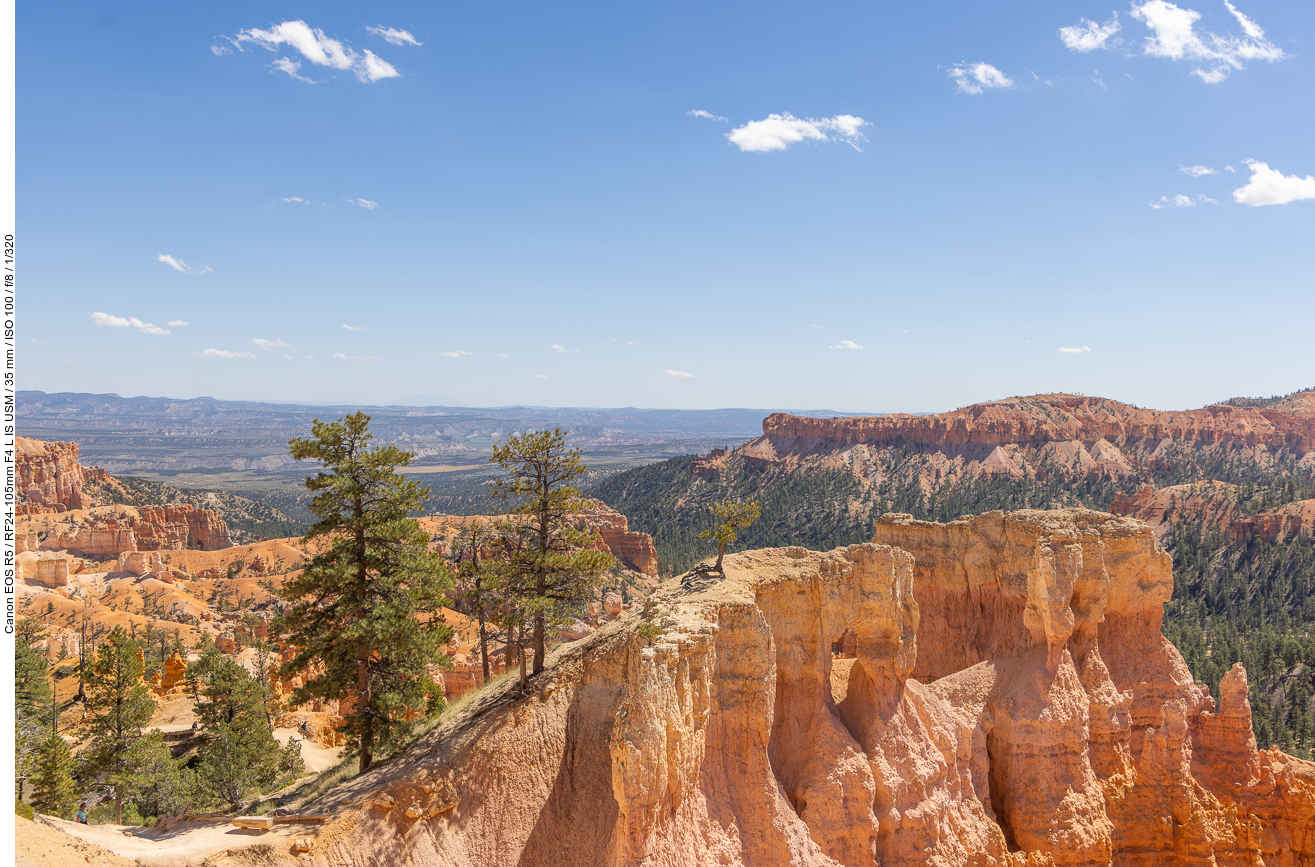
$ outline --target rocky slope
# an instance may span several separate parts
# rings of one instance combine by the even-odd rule
[[[876,524],[875,541],[821,553],[793,547],[728,556],[725,575],[688,575],[662,586],[643,610],[562,649],[524,697],[510,684],[493,689],[405,753],[338,789],[317,806],[337,815],[301,857],[302,863],[500,865],[738,865],[1315,864],[1315,766],[1254,744],[1243,669],[1228,672],[1218,708],[1158,629],[1172,587],[1169,561],[1140,522],[1084,510],[983,515],[942,525],[889,515]]]

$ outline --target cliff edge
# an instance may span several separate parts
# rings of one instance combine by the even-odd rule
[[[423,864],[570,867],[590,865],[818,865],[1302,865],[1315,863],[1315,764],[1256,748],[1242,667],[1228,672],[1218,709],[1159,630],[1163,604],[1173,591],[1170,564],[1142,522],[1087,510],[994,512],[941,525],[890,514],[878,521],[874,541],[821,553],[792,547],[727,556],[725,575],[687,575],[662,585],[644,608],[557,652],[524,696],[513,683],[496,684],[406,752],[335,790],[315,806],[337,816],[296,856],[307,865]]]

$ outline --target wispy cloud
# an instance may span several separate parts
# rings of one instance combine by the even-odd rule
[[[664,369],[664,374],[670,377],[677,378],[693,378],[693,374],[685,371],[669,369]]]
[[[727,139],[745,152],[766,152],[786,149],[792,145],[806,140],[819,141],[845,141],[857,150],[861,150],[860,144],[866,140],[861,133],[862,128],[871,124],[861,118],[851,115],[838,115],[830,118],[814,119],[797,118],[789,113],[773,114],[762,120],[752,121],[725,134]]]
[[[983,62],[973,64],[959,64],[949,69],[949,76],[957,83],[957,92],[978,95],[989,89],[1005,89],[1013,86],[1015,82],[993,65]]]
[[[729,122],[726,117],[715,115],[705,110],[699,109],[691,110],[686,113],[688,116],[707,119],[720,122]]]
[[[823,326],[815,324],[810,324],[810,330],[828,330]]]
[[[415,46],[423,45],[411,33],[405,30],[380,26],[367,26],[366,31],[371,34],[382,38],[393,45],[402,46],[407,44]]]
[[[148,322],[144,322],[136,317],[121,317],[101,312],[94,312],[89,315],[97,327],[123,328],[133,328],[143,333],[154,335],[169,335],[169,331]]]
[[[305,83],[314,84],[322,83],[321,81],[299,74],[301,63],[285,57],[280,57],[271,62],[270,67],[272,71],[279,71],[284,72],[294,79]]]
[[[345,329],[352,331],[358,332],[362,332],[368,330],[366,326],[355,326],[344,323],[342,326]]]
[[[836,345],[832,345],[828,348],[835,349],[858,350],[864,349],[863,346],[851,340],[842,340]]]
[[[280,200],[286,203],[293,203],[310,204],[309,201],[299,196],[293,196],[289,197],[284,197]]]
[[[1230,173],[1235,173],[1236,169],[1231,165],[1225,165],[1224,170]]]
[[[1201,204],[1217,204],[1217,200],[1201,195],[1194,199],[1189,196],[1179,194],[1172,197],[1163,196],[1158,200],[1150,202],[1150,207],[1154,209],[1192,207]]]
[[[168,254],[158,254],[157,261],[165,263],[180,273],[195,275],[213,272],[212,267],[206,266],[199,269],[194,269],[186,264],[185,262]]]
[[[346,201],[368,210],[373,210],[377,208],[378,204],[377,202],[362,198],[350,199],[350,198]]]
[[[1196,60],[1207,64],[1193,69],[1192,73],[1208,84],[1221,82],[1234,70],[1242,70],[1248,60],[1262,60],[1273,62],[1285,59],[1287,55],[1266,37],[1259,25],[1241,12],[1228,0],[1223,1],[1241,28],[1244,36],[1218,35],[1212,32],[1197,33],[1195,27],[1202,15],[1194,10],[1182,8],[1166,0],[1150,0],[1140,5],[1133,5],[1131,14],[1153,32],[1143,42],[1143,53],[1148,56],[1176,60]]]
[[[231,53],[230,46],[241,52],[247,43],[277,53],[284,45],[295,51],[312,64],[342,71],[351,71],[360,82],[369,83],[401,75],[396,68],[366,48],[359,52],[326,35],[323,30],[311,27],[301,20],[289,20],[265,29],[256,28],[240,31],[236,37],[227,38],[228,46],[216,44],[211,47],[216,56]],[[312,79],[299,75],[300,61],[281,56],[272,63],[273,69],[286,72],[298,80],[314,83]],[[406,31],[387,31],[400,34]]]
[[[1056,350],[1060,353],[1075,354],[1090,353],[1091,351],[1090,346],[1083,346],[1079,347],[1060,347]]]
[[[570,351],[563,346],[559,344],[552,344],[549,348],[557,352],[566,353]]]
[[[1203,165],[1195,165],[1191,166],[1180,166],[1178,172],[1194,177],[1199,177],[1216,174],[1215,170]]]
[[[189,321],[182,320],[171,320],[166,323],[169,327],[185,327],[189,325]]]
[[[539,379],[547,379],[548,377],[547,375],[543,374],[537,374],[532,376],[532,378]]]
[[[373,355],[365,356],[349,356],[343,353],[334,353],[331,358],[342,360],[375,361],[382,360],[381,357]]]
[[[1308,175],[1304,178],[1296,175],[1286,176],[1280,172],[1269,167],[1266,163],[1248,159],[1247,163],[1252,173],[1247,184],[1233,191],[1233,197],[1236,202],[1255,207],[1267,205],[1284,204],[1296,201],[1315,199],[1315,177]]]
[[[261,349],[266,350],[288,348],[296,348],[281,340],[270,340],[256,337],[251,339],[250,343]]]
[[[208,348],[195,354],[202,356],[202,357],[224,359],[251,358],[255,358],[256,354],[249,352],[237,352],[212,348]]]
[[[1079,25],[1060,28],[1059,37],[1070,50],[1083,53],[1108,47],[1109,41],[1121,28],[1116,12],[1111,20],[1102,25],[1081,17]],[[1114,39],[1114,45],[1120,44],[1122,40]]]
[[[455,358],[459,358],[473,355],[473,353],[465,350],[453,350],[451,351],[442,351],[440,354],[445,357]]]

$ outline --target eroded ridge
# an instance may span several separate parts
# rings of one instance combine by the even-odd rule
[[[1219,711],[1158,628],[1172,588],[1170,564],[1142,523],[1089,510],[994,513],[941,525],[888,515],[877,523],[876,541],[820,553],[792,547],[728,556],[725,576],[686,576],[663,585],[637,613],[561,649],[525,697],[509,685],[489,691],[406,753],[336,791],[323,807],[339,813],[307,858],[318,864],[587,865],[830,865],[1233,864],[1302,865],[1315,863],[1315,765],[1255,747],[1241,666],[1225,677]]]

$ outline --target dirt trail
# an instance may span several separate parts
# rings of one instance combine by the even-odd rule
[[[291,864],[291,848],[294,838],[313,835],[318,826],[307,824],[280,825],[268,832],[236,828],[227,822],[219,823],[190,822],[167,832],[146,828],[111,825],[84,825],[44,816],[37,823],[16,817],[17,853],[16,867],[84,867],[88,864],[107,867],[192,867],[219,853],[232,853],[241,849],[258,847],[276,856],[270,863],[279,863],[279,856],[286,856]]]

